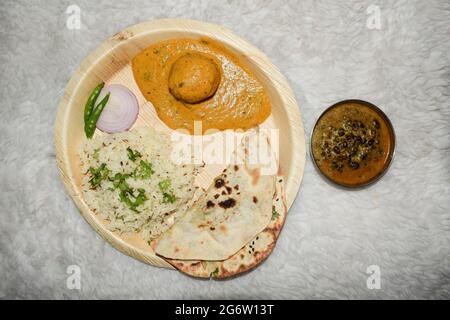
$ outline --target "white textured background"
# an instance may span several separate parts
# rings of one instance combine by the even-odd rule
[[[218,1],[113,1],[2,1],[0,5],[0,288],[0,298],[450,298],[450,3],[446,1]],[[350,98],[366,99],[380,106],[390,117],[396,130],[398,146],[395,160],[388,174],[372,188],[357,192],[343,191],[326,184],[314,170],[308,157],[303,184],[274,253],[262,266],[247,275],[225,282],[194,280],[176,272],[150,267],[118,252],[98,236],[82,218],[63,187],[56,167],[53,134],[57,106],[67,82],[82,60],[105,39],[131,24],[164,17],[185,17],[221,24],[230,28],[265,52],[287,77],[298,99],[308,136],[316,119],[324,108],[339,100]],[[82,29],[74,32],[66,28],[66,7],[73,2],[81,7]],[[79,291],[66,289],[66,268],[73,263],[81,267],[83,288]],[[373,263],[381,267],[381,290],[368,290],[366,286],[366,268]],[[372,4],[380,6],[382,30],[368,30],[366,9]]]

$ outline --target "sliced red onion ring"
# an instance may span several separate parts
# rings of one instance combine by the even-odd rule
[[[110,97],[96,124],[97,128],[104,132],[111,133],[122,132],[128,130],[136,121],[139,111],[138,101],[133,93],[125,86],[117,84],[107,86],[105,85],[96,101],[101,101],[106,96],[109,91]]]

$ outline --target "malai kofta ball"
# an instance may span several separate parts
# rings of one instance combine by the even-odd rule
[[[217,64],[213,58],[205,54],[197,53],[187,53],[176,60],[171,68],[169,76],[169,89],[171,94],[177,99],[185,102],[191,104],[199,103],[213,96],[215,93],[219,85],[221,77],[221,73]]]

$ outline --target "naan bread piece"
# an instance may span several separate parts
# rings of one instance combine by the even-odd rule
[[[166,258],[181,260],[206,260],[210,261],[227,259],[233,255],[265,228],[272,219],[272,198],[275,188],[276,175],[261,175],[261,166],[245,164],[230,165],[222,174],[215,178],[212,184],[208,189],[186,213],[165,233],[158,238],[152,245],[157,254]]]
[[[165,259],[167,261],[180,271],[190,276],[203,278],[224,279],[238,275],[251,270],[264,261],[270,254],[274,248],[278,237],[286,219],[287,209],[284,192],[284,182],[282,177],[278,175],[276,186],[276,190],[273,197],[273,204],[271,220],[265,229],[249,241],[246,245],[230,258],[223,261],[193,261]]]

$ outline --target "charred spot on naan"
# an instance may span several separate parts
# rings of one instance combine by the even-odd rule
[[[260,176],[260,170],[258,169],[254,169],[250,171],[250,174],[252,178],[252,185],[256,185],[258,183]]]
[[[235,207],[238,201],[232,196],[234,190],[239,191],[239,185],[237,184],[233,186],[228,185],[229,181],[225,179],[227,174],[223,174],[214,180],[214,188],[218,189],[216,194],[210,199],[206,203],[206,209],[212,209],[217,205],[224,209],[229,209]],[[240,193],[235,194],[240,196]],[[231,197],[225,197],[229,195]],[[227,170],[225,168],[224,172]],[[219,199],[222,195],[223,197]]]
[[[207,271],[202,265],[203,261],[189,262],[184,261],[176,262],[171,261],[167,261],[172,264],[175,268],[181,271],[185,274],[191,277],[200,278],[204,278],[205,280],[210,277],[210,272]]]
[[[224,232],[222,233],[227,233],[227,227],[223,224],[222,223],[219,227],[220,231]]]
[[[225,184],[225,183],[224,179],[220,178],[219,178],[217,179],[216,179],[214,183],[215,187],[216,188],[218,189],[224,186]]]
[[[209,224],[207,223],[202,223],[196,226],[201,229],[204,228],[209,228],[207,227],[211,228]]]
[[[233,208],[236,204],[236,200],[232,198],[229,198],[225,200],[218,203],[218,204],[221,208],[226,209]]]
[[[196,267],[200,265],[201,265],[201,261],[197,261],[199,262],[195,262],[191,263],[191,267]]]

